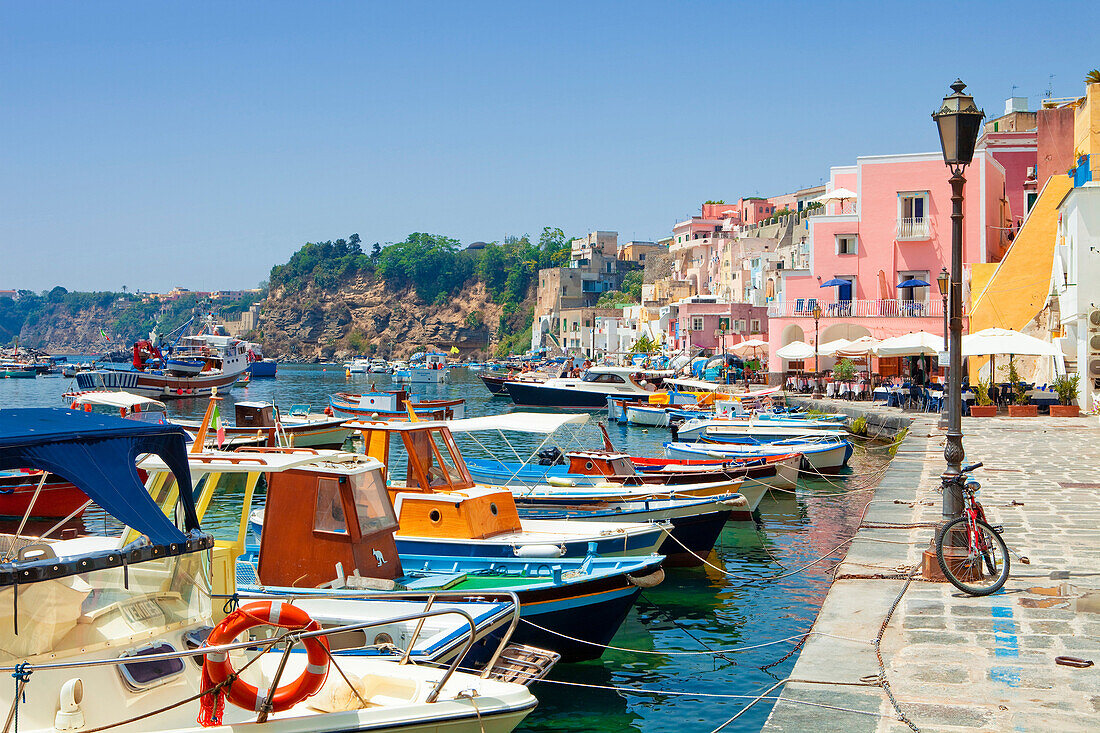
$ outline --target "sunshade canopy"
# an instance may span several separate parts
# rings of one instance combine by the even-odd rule
[[[521,412],[515,412],[500,415],[451,420],[444,423],[452,433],[464,433],[491,430],[495,430],[542,434],[551,434],[567,424],[585,424],[589,418],[589,414],[564,414]]]
[[[849,340],[844,338],[841,338],[819,345],[817,353],[822,356],[831,356],[842,350],[847,348],[852,342]]]
[[[834,278],[824,282],[819,286],[823,288],[826,287],[842,286],[851,284],[852,281],[838,278]]]
[[[85,404],[100,405],[110,407],[132,409],[139,406],[143,411],[155,410],[164,412],[166,408],[163,402],[124,391],[113,392],[109,391],[90,391],[73,393],[65,396],[71,397],[72,402],[80,406]]]
[[[137,475],[135,460],[140,453],[154,453],[161,457],[175,476],[187,531],[197,530],[199,526],[194,504],[183,429],[179,426],[154,424],[74,410],[50,408],[0,409],[0,469],[33,468],[44,470],[70,481],[107,512],[124,524],[145,535],[155,544],[183,543],[188,538],[168,518],[152,499]]]
[[[846,346],[834,352],[844,356],[863,356],[869,354],[876,354],[879,346],[881,342],[870,336],[863,336],[851,342]]]
[[[943,347],[943,337],[924,331],[920,331],[885,339],[880,342],[877,351],[879,357],[934,355],[940,352]]]
[[[757,350],[768,348],[768,342],[758,339],[748,339],[732,346],[730,350],[735,353],[743,356],[751,354]]]
[[[858,198],[856,193],[848,189],[842,187],[834,189],[812,200],[823,203],[845,200],[854,199]]]
[[[1004,354],[1015,355],[1060,356],[1062,351],[1056,345],[1010,329],[990,328],[962,337],[962,356],[973,356]]]
[[[931,284],[919,278],[910,278],[898,284],[897,288],[926,287]]]
[[[814,348],[808,344],[802,341],[795,341],[782,347],[776,351],[776,355],[781,358],[787,360],[801,360],[815,356]]]

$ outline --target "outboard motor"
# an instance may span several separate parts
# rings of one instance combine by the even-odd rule
[[[677,417],[670,420],[669,425],[671,433],[672,442],[678,441],[678,431],[679,429],[685,421],[681,418]]]
[[[539,460],[539,465],[544,466],[553,466],[565,463],[561,450],[555,446],[554,447],[546,448],[538,452],[537,456]]]

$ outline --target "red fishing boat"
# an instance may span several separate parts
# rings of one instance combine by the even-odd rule
[[[29,518],[56,519],[78,516],[83,513],[86,504],[89,500],[85,493],[69,482],[53,474],[48,475],[40,490],[38,488],[43,476],[44,471],[28,469],[0,470],[0,518],[22,519],[31,507]],[[35,500],[36,490],[39,494]]]

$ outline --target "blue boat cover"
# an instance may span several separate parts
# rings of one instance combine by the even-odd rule
[[[0,469],[33,468],[44,470],[70,481],[107,512],[126,525],[148,536],[154,544],[182,543],[188,538],[169,519],[152,499],[139,478],[135,461],[139,453],[152,453],[160,456],[174,474],[188,532],[199,528],[193,497],[183,429],[179,426],[144,423],[117,417],[59,408],[29,408],[25,409],[0,409]]]

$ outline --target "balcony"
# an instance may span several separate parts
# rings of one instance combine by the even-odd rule
[[[768,316],[772,318],[788,318],[797,317],[812,318],[815,303],[820,303],[822,310],[822,318],[943,318],[943,301],[933,299],[928,301],[882,300],[859,300],[824,302],[808,298],[790,301],[774,301],[768,305]]]
[[[926,240],[930,238],[930,221],[928,217],[921,217],[917,218],[899,218],[897,222],[895,237],[897,241],[915,241]]]

